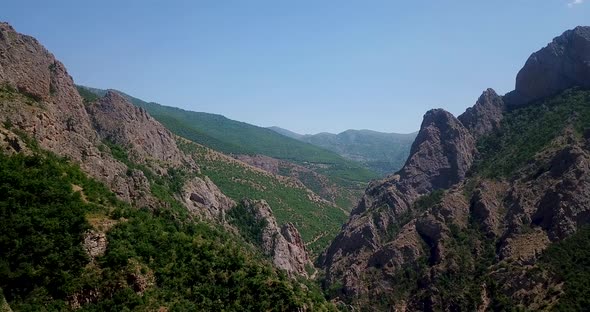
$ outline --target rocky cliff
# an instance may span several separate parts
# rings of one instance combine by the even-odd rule
[[[148,207],[153,210],[172,205],[177,201],[190,212],[192,217],[223,225],[230,231],[235,231],[226,221],[226,212],[237,204],[222,193],[209,178],[201,174],[198,166],[192,157],[179,149],[176,136],[154,119],[143,109],[136,107],[116,92],[109,92],[103,97],[90,101],[83,100],[64,66],[34,38],[17,33],[8,23],[0,23],[0,145],[4,151],[29,153],[47,150],[79,164],[86,173],[104,183],[121,199],[138,208]],[[281,230],[275,222],[277,234],[271,254],[278,267],[295,274],[305,273],[304,265],[310,262],[297,230],[289,223]],[[94,229],[85,234],[85,248],[89,256],[94,257],[103,254],[107,247],[106,231],[99,231]],[[263,206],[267,218],[274,220],[269,207]],[[164,187],[169,194],[162,194]],[[83,194],[84,189],[76,189]]]
[[[282,226],[278,225],[272,211],[271,207],[263,200],[254,201],[250,200],[246,200],[242,202],[248,212],[254,215],[255,219],[263,224],[261,236],[261,247],[264,253],[271,257],[275,266],[284,270],[291,276],[308,276],[308,269],[313,269],[313,265],[310,259],[302,239],[296,227],[291,223],[287,223]]]
[[[2,88],[2,102],[0,107],[3,124],[9,128],[4,131],[12,132],[15,128],[23,131],[36,140],[42,147],[80,163],[83,169],[98,179],[108,184],[124,199],[130,201],[134,182],[125,176],[126,166],[99,150],[100,140],[93,128],[88,114],[70,76],[63,65],[34,38],[17,33],[11,26],[5,23],[0,23],[0,84]]]
[[[581,125],[586,125],[588,121],[582,111],[590,100],[578,91],[548,100],[552,104],[543,104],[544,109],[519,108],[560,93],[571,87],[589,88],[588,61],[590,40],[588,27],[578,27],[557,38],[547,47],[532,55],[517,76],[516,90],[502,98],[491,89],[484,91],[474,106],[457,118],[440,109],[427,112],[406,164],[399,172],[383,180],[371,183],[347,223],[320,260],[326,271],[326,286],[335,298],[360,306],[374,305],[368,310],[424,311],[441,310],[485,310],[520,306],[537,309],[555,306],[566,292],[560,277],[538,264],[544,251],[551,245],[572,235],[590,221],[588,211],[590,196],[588,189],[588,134]],[[493,164],[503,152],[519,153],[509,162],[512,166],[508,175],[495,174]],[[541,129],[536,127],[556,128],[557,132],[542,132],[555,137],[546,143],[534,145],[532,137],[537,135]],[[554,110],[572,111],[559,118],[547,117]],[[500,298],[508,298],[512,305],[508,305]],[[539,124],[540,119],[554,124]],[[580,130],[587,135],[581,139]],[[483,151],[475,148],[480,143]]]
[[[413,223],[400,232],[400,240],[391,241],[393,233],[392,229],[398,226],[413,213],[413,203],[421,196],[437,189],[448,188],[462,180],[474,159],[475,150],[475,140],[458,119],[442,109],[436,109],[426,113],[420,130],[412,147],[410,155],[404,167],[396,174],[384,180],[373,182],[366,191],[358,206],[353,210],[350,219],[321,260],[326,267],[328,281],[333,282],[337,280],[343,283],[343,293],[352,296],[368,292],[367,285],[362,282],[367,269],[376,258],[386,254],[390,257],[396,257],[399,263],[411,262],[421,255],[420,235],[416,231],[416,224]],[[407,251],[390,252],[392,244]]]
[[[505,100],[510,106],[518,106],[549,96],[554,95],[565,89],[575,86],[590,88],[590,27],[580,26],[572,30],[568,30],[554,40],[545,47],[531,55],[517,75],[515,90],[507,94]]]
[[[152,164],[155,160],[171,166],[178,167],[185,165],[193,169],[198,169],[193,161],[178,149],[174,135],[153,118],[143,109],[134,106],[118,93],[111,91],[97,101],[87,104],[86,109],[91,118],[92,124],[101,139],[117,144],[126,148],[132,161],[143,164]]]

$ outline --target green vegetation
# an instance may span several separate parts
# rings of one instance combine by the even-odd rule
[[[581,311],[587,309],[590,305],[590,227],[586,227],[576,232],[575,234],[561,242],[553,244],[546,250],[541,259],[541,263],[551,271],[564,282],[564,294],[560,299],[555,309],[557,311]]]
[[[367,130],[348,130],[338,134],[326,133],[321,133],[313,135],[300,135],[287,130],[276,127],[270,127],[273,131],[290,137],[337,153],[345,158],[358,161],[368,168],[383,175],[391,174],[399,170],[404,164],[409,154],[411,146],[417,134],[417,133],[404,134],[390,133],[384,133]]]
[[[445,191],[441,189],[437,190],[435,190],[425,195],[424,195],[416,200],[413,205],[415,210],[419,211],[417,212],[422,212],[440,203],[443,198]]]
[[[304,189],[285,181],[281,181],[274,176],[264,172],[253,169],[202,146],[179,140],[178,145],[184,151],[192,155],[195,160],[200,166],[202,174],[208,176],[221,190],[224,194],[237,201],[247,198],[257,200],[264,199],[269,203],[279,224],[291,222],[297,227],[306,243],[311,243],[306,247],[316,255],[323,250],[338,233],[342,224],[347,220],[347,216],[340,208],[321,202],[316,202],[309,198],[308,192]]]
[[[271,175],[246,167],[239,163],[222,158],[211,157],[207,148],[182,141],[178,145],[186,152],[191,153],[201,168],[201,173],[211,179],[221,190],[224,194],[237,201],[247,198],[256,200],[263,199],[270,204],[279,224],[293,222],[300,232],[310,251],[315,254],[319,254],[337,234],[341,226],[347,220],[347,215],[341,210],[349,210],[354,203],[349,199],[365,184],[351,180],[360,176],[368,180],[372,174],[366,175],[367,171],[357,166],[346,169],[347,162],[332,166],[331,172],[341,177],[336,179],[355,191],[344,189],[335,197],[339,208],[326,203],[312,200],[307,191],[290,182],[280,180]],[[189,115],[193,113],[142,101],[124,94],[134,104],[147,109],[151,107],[155,109],[151,113],[173,132],[192,141],[203,142],[210,146],[217,146],[221,141],[192,127],[185,126],[175,118],[177,112],[183,112]],[[126,164],[131,168],[143,171],[152,184],[152,193],[164,201],[174,205],[173,197],[167,196],[167,192],[176,193],[181,183],[174,183],[184,181],[186,174],[174,172],[165,180],[153,175],[149,169],[131,162],[124,147],[105,141],[104,145],[110,149],[114,157]],[[216,115],[202,114],[204,116],[218,116],[210,120],[217,120],[221,123],[216,127],[226,127],[225,122],[238,128],[229,128],[221,132],[239,132],[242,126],[254,131],[256,129],[272,133],[271,137],[278,136],[282,139],[286,139],[270,130],[232,121]],[[78,86],[89,102],[95,100],[94,95],[104,95],[107,91],[87,88]],[[307,144],[296,141],[297,146],[311,147],[315,151],[321,151],[320,155],[335,156],[332,152],[327,152]],[[321,191],[316,180],[304,175],[304,182],[314,187],[316,192]],[[170,115],[161,114],[170,110],[176,113]],[[320,167],[316,163],[306,165]],[[315,168],[319,171],[329,169]],[[337,154],[338,161],[343,161]],[[247,234],[248,239],[255,239]],[[201,113],[194,113],[199,117]]]
[[[86,104],[93,102],[99,99],[99,96],[86,88],[79,86],[77,86],[77,88],[78,92],[83,99]]]
[[[0,267],[0,288],[14,311],[38,311],[73,310],[73,298],[82,304],[79,311],[136,311],[157,310],[163,306],[172,311],[288,311],[297,310],[304,306],[319,311],[331,309],[315,285],[304,286],[272,268],[268,261],[257,255],[252,248],[238,237],[207,224],[192,221],[182,206],[166,205],[154,210],[136,209],[119,201],[104,185],[86,177],[78,167],[49,153],[40,153],[30,156],[19,154],[8,156],[0,153]],[[90,260],[82,245],[86,233],[91,229],[99,230],[101,223],[113,225],[107,233],[108,247],[105,254]],[[161,185],[161,191],[171,197],[172,182]]]
[[[26,92],[20,91],[8,84],[2,84],[0,87],[0,100],[7,101],[5,100],[11,101],[15,101],[19,100],[23,102],[28,105],[40,105],[40,98],[32,94]]]
[[[477,163],[474,171],[486,177],[511,177],[520,168],[528,162],[562,132],[566,126],[571,125],[577,133],[581,134],[590,127],[590,92],[577,89],[570,89],[557,96],[513,110],[507,113],[501,123],[501,129],[478,142],[478,148],[484,158]]]
[[[235,121],[220,115],[190,111],[148,102],[139,99],[119,92],[136,106],[144,108],[152,116],[174,133],[194,142],[227,154],[246,154],[250,155],[259,154],[290,161],[309,167],[329,177],[339,184],[346,186],[360,182],[364,183],[377,177],[376,173],[367,169],[358,163],[344,159],[336,153],[279,134],[269,129],[255,126],[242,122]],[[89,92],[103,96],[107,91],[79,86],[84,94]]]
[[[233,225],[238,229],[240,233],[247,241],[259,246],[260,246],[262,242],[262,238],[263,230],[267,225],[267,221],[263,219],[257,221],[252,212],[245,207],[243,203],[240,203],[237,205],[228,212],[228,219],[229,223]]]

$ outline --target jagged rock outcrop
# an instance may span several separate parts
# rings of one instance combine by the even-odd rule
[[[590,89],[590,26],[580,26],[568,31],[555,38],[545,47],[531,55],[517,75],[515,90],[506,95],[504,100],[510,106],[518,106],[549,96],[554,95],[563,90],[576,86]]]
[[[391,236],[394,228],[398,226],[400,218],[411,211],[414,201],[421,196],[437,189],[448,188],[459,182],[464,178],[474,159],[476,150],[474,138],[458,119],[442,109],[436,109],[426,113],[420,130],[413,145],[405,166],[395,175],[370,184],[358,205],[352,212],[350,219],[319,261],[326,267],[328,283],[338,280],[343,283],[343,292],[347,295],[352,296],[368,292],[368,284],[361,282],[368,267],[385,265],[396,267],[415,260],[424,253],[423,247],[420,243],[420,234],[416,226],[426,229],[429,225],[412,223],[404,227],[401,233],[406,233],[393,240]]]
[[[447,188],[461,181],[465,176],[473,161],[476,150],[474,138],[458,119],[448,112],[441,109],[437,109],[426,112],[420,130],[412,146],[409,157],[405,165],[399,172],[400,180],[420,194],[423,194],[435,189],[442,189]]]
[[[47,149],[59,155],[67,157],[80,164],[83,170],[99,180],[105,182],[121,198],[127,201],[134,201],[132,194],[136,188],[126,175],[127,167],[111,157],[109,153],[101,152],[98,147],[102,143],[93,128],[82,101],[71,78],[63,65],[34,38],[17,33],[8,23],[0,23],[0,103],[0,121],[10,128],[5,130],[3,136],[9,138],[8,144],[18,149],[21,145],[14,144],[14,133],[10,129],[17,129],[22,131],[36,140],[42,148]]]
[[[173,134],[153,118],[143,109],[135,106],[115,91],[108,91],[106,95],[97,101],[86,105],[86,109],[90,115],[93,126],[101,138],[128,148],[130,159],[138,163],[153,163],[149,160],[156,160],[178,168],[184,164],[190,164],[197,168],[190,158],[185,156],[178,148]]]
[[[226,213],[237,204],[221,192],[217,186],[207,177],[202,178],[195,177],[186,182],[181,192],[181,200],[190,211],[197,215],[209,220],[213,220],[225,225],[226,223]]]
[[[545,48],[533,55],[518,75],[516,90],[502,98],[491,89],[485,90],[474,106],[455,119],[447,113],[435,110],[427,113],[406,165],[398,173],[383,180],[371,183],[348,222],[320,261],[326,267],[328,285],[342,285],[340,296],[361,305],[387,298],[398,297],[390,302],[398,311],[435,310],[457,310],[452,299],[443,300],[441,288],[463,291],[439,280],[463,274],[485,274],[480,283],[471,286],[482,300],[472,310],[489,310],[499,294],[509,297],[513,304],[534,309],[552,307],[564,291],[561,279],[537,264],[543,251],[553,243],[565,239],[590,222],[590,131],[581,138],[574,128],[566,124],[564,132],[509,178],[494,179],[468,174],[477,155],[475,141],[499,129],[505,111],[557,93],[573,86],[590,87],[590,27],[578,27],[557,38]],[[420,208],[419,197],[435,189],[447,189],[439,202]],[[417,274],[415,287],[409,294],[404,275],[409,270]],[[476,269],[482,263],[488,263],[489,267]],[[465,293],[455,293],[452,298],[460,298]],[[571,120],[581,117],[573,114]]]
[[[499,128],[505,108],[503,99],[493,89],[489,88],[485,91],[484,91],[475,104],[475,105],[469,108],[462,114],[458,118],[461,122],[469,131],[473,137],[477,139]]]
[[[0,142],[6,150],[20,151],[27,146],[12,130],[18,130],[34,138],[41,147],[77,162],[85,172],[105,183],[123,200],[134,203],[138,207],[154,207],[163,204],[151,196],[150,183],[142,171],[128,167],[113,157],[108,147],[102,142],[106,139],[128,149],[130,161],[146,165],[158,175],[166,175],[169,168],[180,168],[191,176],[198,174],[198,166],[178,148],[175,137],[165,128],[143,110],[134,106],[116,92],[110,92],[96,102],[85,105],[65,67],[34,38],[19,34],[8,24],[0,22]],[[226,210],[234,203],[225,197],[210,180],[196,178],[186,184],[185,190],[204,199],[204,203],[186,202],[189,209],[207,214],[212,210],[217,218],[220,210]]]
[[[305,267],[313,268],[312,264],[303,241],[296,227],[291,223],[287,223],[280,227],[278,225],[270,207],[264,200],[252,201],[254,200],[246,200],[241,203],[251,212],[257,221],[263,220],[265,225],[262,231],[261,248],[263,252],[270,256],[275,266],[286,271],[290,275],[294,276],[298,275],[303,276],[309,275]]]

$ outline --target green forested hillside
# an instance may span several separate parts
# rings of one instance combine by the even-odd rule
[[[311,167],[341,183],[365,182],[377,177],[376,173],[353,161],[347,160],[334,152],[284,136],[266,128],[259,127],[242,122],[232,120],[220,115],[189,111],[177,108],[144,101],[117,91],[127,98],[133,104],[144,109],[173,132],[190,140],[227,154],[259,154],[291,161]],[[106,90],[97,89],[79,86],[78,88],[83,96],[89,92],[100,95],[106,94]]]
[[[253,168],[202,146],[187,142],[179,142],[179,147],[194,158],[196,162],[200,164],[201,172],[212,180],[221,190],[226,195],[237,201],[247,198],[252,199],[264,199],[269,203],[279,224],[290,222],[295,224],[308,248],[313,255],[318,255],[336,235],[347,218],[347,213],[337,206],[326,202],[311,198],[309,191],[286,179],[280,179],[275,176]]]
[[[400,169],[404,164],[409,154],[411,146],[417,134],[417,133],[404,134],[392,133],[385,133],[368,130],[347,130],[338,134],[326,133],[321,133],[310,135],[302,135],[277,127],[270,127],[269,129],[295,139],[315,145],[337,153],[345,158],[359,162],[368,168],[383,175],[391,174]]]
[[[85,176],[78,167],[49,153],[39,152],[29,156],[21,154],[10,156],[0,153],[0,292],[14,311],[54,311],[67,310],[90,311],[259,311],[272,310],[293,311],[306,307],[313,310],[331,310],[316,286],[295,281],[275,269],[238,237],[212,225],[193,221],[185,210],[176,205],[165,205],[153,211],[131,207],[121,202],[103,185]],[[84,238],[90,231],[107,233],[108,246],[105,254],[91,259],[83,247]],[[157,184],[163,192],[171,193],[171,183],[151,180],[152,188]]]

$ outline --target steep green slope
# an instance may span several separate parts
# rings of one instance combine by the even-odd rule
[[[561,134],[566,126],[570,126],[581,136],[590,126],[590,91],[575,89],[570,89],[554,97],[513,110],[505,114],[501,130],[489,135],[478,142],[478,149],[483,157],[476,163],[474,171],[487,177],[510,177],[519,168],[532,159],[534,155],[543,149],[556,137]]]
[[[304,285],[273,269],[267,260],[257,255],[252,248],[238,237],[208,224],[192,221],[186,210],[178,209],[179,205],[165,205],[154,211],[135,209],[120,201],[103,185],[85,176],[78,167],[48,153],[38,152],[33,156],[0,154],[0,291],[14,311],[157,311],[257,311],[276,310],[289,311],[307,309],[323,311],[332,309],[315,286],[311,284]],[[83,246],[84,240],[90,231],[107,233],[108,246],[105,253],[90,259]],[[152,181],[160,184],[161,189],[171,195],[170,182]]]
[[[322,251],[337,234],[341,226],[347,220],[347,214],[340,208],[314,197],[307,189],[289,179],[272,175],[264,171],[256,169],[210,149],[187,141],[182,141],[177,144],[185,152],[191,155],[200,166],[202,173],[207,176],[227,195],[237,201],[245,198],[266,200],[270,205],[279,224],[290,222],[294,223],[299,231],[310,252],[315,255]]]
[[[118,91],[135,105],[142,108],[176,134],[198,143],[227,154],[260,154],[275,158],[291,161],[309,166],[343,184],[358,182],[366,182],[376,177],[376,173],[367,169],[356,162],[344,159],[336,153],[279,134],[269,129],[255,126],[242,122],[232,120],[220,115],[189,111],[173,107],[165,106],[155,103],[150,103]],[[98,89],[79,86],[80,89],[85,89],[99,95],[103,95],[107,91]]]

